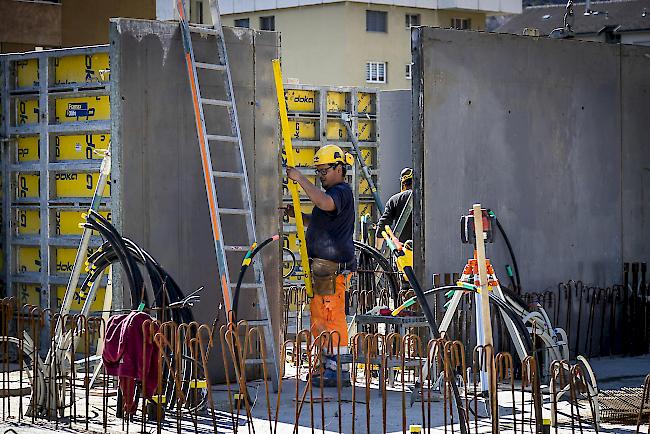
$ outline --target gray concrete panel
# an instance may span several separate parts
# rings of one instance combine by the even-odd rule
[[[117,88],[112,95],[112,112],[120,129],[114,132],[114,146],[119,154],[114,160],[114,167],[121,175],[114,188],[120,208],[113,211],[120,214],[120,230],[152,253],[186,292],[205,286],[200,302],[193,309],[196,321],[210,323],[219,315],[221,325],[225,316],[220,306],[222,299],[200,160],[189,86],[178,24],[143,20],[117,19],[111,22],[111,61],[119,75],[111,77]],[[277,105],[269,96],[274,91],[270,63],[279,53],[279,35],[265,32],[258,51],[255,46],[259,33],[252,30],[224,28],[224,33],[230,61],[237,107],[253,197],[260,208],[255,216],[259,240],[279,232],[277,209],[280,204],[278,153]],[[265,275],[270,292],[277,293],[281,287],[279,276],[279,252],[270,248],[265,254]],[[233,145],[219,145],[211,150],[215,168],[235,170]],[[207,44],[199,36],[193,43],[197,60],[215,62],[215,43]],[[223,233],[228,242],[243,244],[245,237],[244,228],[232,225],[224,219]],[[206,121],[220,131],[226,132],[228,123],[224,113],[208,113]],[[256,309],[250,297],[243,293],[239,311],[241,318],[252,318]],[[218,194],[227,206],[242,200],[236,189],[225,188]],[[202,81],[202,90],[217,98],[220,85]],[[211,357],[211,373],[223,372],[219,357]],[[231,280],[236,281],[241,262],[230,261]],[[278,311],[279,297],[269,297],[274,311]],[[255,158],[259,153],[267,158]]]
[[[405,90],[381,91],[379,98],[379,123],[382,127],[381,136],[381,145],[378,150],[378,158],[381,169],[379,175],[380,196],[384,203],[394,194],[400,190],[399,174],[404,167],[412,167],[411,130],[412,125],[411,108],[411,89]]]
[[[650,124],[650,57],[650,47],[643,47],[628,45],[621,45],[622,105],[622,130],[621,135],[622,147],[622,208],[623,230],[623,262],[649,261],[650,256],[650,143],[647,129]]]
[[[619,60],[619,46],[577,41],[562,41],[504,35],[424,28],[414,33],[414,95],[420,95],[412,102],[419,115],[414,124],[414,155],[417,162],[415,211],[416,219],[416,249],[422,256],[415,261],[427,285],[433,273],[460,272],[472,248],[460,243],[458,218],[476,201],[495,211],[506,230],[517,255],[523,284],[527,290],[543,290],[571,278],[602,286],[620,282],[622,269],[621,164],[621,68]],[[510,263],[504,242],[500,238],[487,248],[498,274],[505,280],[504,264]]]

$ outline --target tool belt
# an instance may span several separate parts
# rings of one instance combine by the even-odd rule
[[[336,279],[339,273],[340,264],[336,262],[324,259],[316,258],[312,258],[310,268],[311,268],[312,286],[314,294],[319,295],[331,295],[335,294],[336,286]]]

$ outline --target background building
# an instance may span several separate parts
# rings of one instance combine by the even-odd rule
[[[650,0],[631,0],[623,1],[591,2],[578,4],[574,4],[574,18],[573,28],[576,38],[584,40],[643,45],[650,45]],[[505,33],[522,34],[524,28],[537,29],[540,36],[546,36],[555,29],[563,26],[563,18],[566,9],[564,5],[546,5],[544,6],[534,6],[526,8],[521,15],[512,17],[507,23],[497,29],[498,33]]]
[[[423,0],[379,1],[267,0],[219,0],[224,25],[246,27],[262,30],[273,30],[281,32],[283,72],[286,79],[306,84],[342,86],[366,86],[388,89],[410,88],[411,64],[410,37],[410,27],[420,25],[463,29],[484,30],[486,15],[521,13],[521,0]]]

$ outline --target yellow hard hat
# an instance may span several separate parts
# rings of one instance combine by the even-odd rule
[[[407,167],[402,170],[400,174],[400,182],[403,183],[409,180],[413,180],[413,169]]]
[[[316,152],[313,159],[314,165],[329,164],[338,164],[338,163],[350,165],[354,164],[354,157],[350,154],[345,152],[338,146],[330,144],[322,147]]]

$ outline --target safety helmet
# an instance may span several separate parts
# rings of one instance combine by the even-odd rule
[[[413,178],[413,169],[407,167],[402,170],[400,174],[400,181],[401,183],[405,183],[406,181],[414,179]]]
[[[354,164],[354,157],[350,154],[345,152],[338,146],[330,144],[322,147],[316,152],[313,159],[314,165],[331,164],[338,164],[338,163],[350,165]]]

